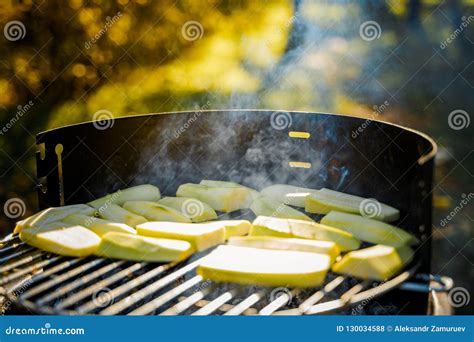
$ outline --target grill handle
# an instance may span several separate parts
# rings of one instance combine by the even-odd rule
[[[417,274],[414,278],[414,280],[418,279],[423,282],[412,281],[401,284],[400,289],[408,291],[428,293],[433,292],[446,292],[450,291],[454,283],[452,278],[445,276],[434,275],[428,274]]]

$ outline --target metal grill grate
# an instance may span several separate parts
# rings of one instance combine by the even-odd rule
[[[326,284],[321,288],[311,289],[295,289],[242,286],[231,284],[217,284],[203,279],[195,271],[201,259],[208,251],[195,255],[184,263],[157,264],[141,262],[120,261],[91,257],[79,259],[56,256],[28,246],[15,238],[3,243],[0,250],[0,285],[4,291],[3,298],[5,302],[18,304],[34,313],[53,314],[91,314],[110,315],[117,314],[140,315],[154,314],[165,315],[206,315],[215,314],[224,315],[257,314],[262,315],[281,314],[302,315],[334,312],[384,293],[400,285],[416,271],[416,266],[383,284],[366,281],[360,283],[354,279],[329,273]]]

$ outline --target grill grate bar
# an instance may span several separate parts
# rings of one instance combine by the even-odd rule
[[[124,294],[130,291],[134,288],[139,286],[145,282],[171,268],[173,266],[170,264],[166,264],[155,268],[124,284],[116,288],[109,292],[109,296],[112,298],[118,298]],[[82,314],[87,313],[93,311],[98,307],[94,301],[90,301],[82,305],[76,310]],[[147,263],[140,263],[138,270],[143,268]],[[115,304],[107,308],[111,309]]]
[[[305,311],[305,314],[318,314],[324,312],[331,312],[339,308],[344,306],[351,298],[353,296],[363,290],[369,283],[369,281],[364,281],[364,282],[357,284],[344,293],[339,299],[334,300],[314,305],[309,308]]]
[[[265,291],[260,291],[258,292],[253,294],[249,296],[241,302],[235,306],[225,313],[223,314],[226,315],[231,315],[229,316],[239,315],[243,313],[252,306],[259,301],[265,296]]]
[[[51,279],[40,285],[24,293],[21,297],[24,299],[30,298],[59,284],[81,273],[85,272],[90,269],[103,263],[106,259],[94,259],[88,263],[84,264],[73,269],[61,275]]]
[[[67,285],[57,289],[53,292],[36,300],[38,305],[43,305],[53,300],[65,295],[79,287],[84,285],[88,283],[94,279],[103,275],[109,272],[126,262],[123,261],[119,261],[107,265],[95,271],[84,276],[79,278],[71,283],[67,284]]]
[[[61,259],[60,255],[46,260],[41,261],[30,266],[17,271],[16,272],[4,277],[0,279],[0,285],[3,285],[13,281],[14,280],[22,276],[30,273],[34,273],[37,270],[55,262]]]
[[[114,283],[132,274],[137,271],[145,265],[142,263],[136,263],[125,269],[97,283],[91,285],[67,298],[56,306],[57,309],[63,309],[76,303],[97,291],[101,290]]]
[[[236,295],[238,291],[235,289],[231,290],[224,293],[215,299],[210,302],[206,305],[195,312],[191,315],[209,315],[216,311],[217,310],[223,305],[229,301]]]
[[[16,259],[29,253],[32,253],[25,257],[4,266],[0,268],[0,273],[4,273],[34,260],[44,254],[44,252],[36,250],[33,248],[29,248],[24,250],[19,251],[1,259],[0,260],[1,264],[5,263],[13,259]]]
[[[153,300],[138,308],[129,313],[129,315],[144,315],[149,314],[153,312],[158,308],[165,304],[176,297],[180,294],[191,288],[195,285],[202,281],[202,276],[196,276],[166,293]]]
[[[212,285],[202,290],[197,292],[190,296],[186,298],[174,306],[160,314],[163,315],[178,315],[191,307],[217,288],[217,286],[216,285]]]
[[[177,279],[193,269],[200,263],[202,259],[199,259],[189,264],[164,277],[136,292],[131,296],[120,301],[100,312],[102,313],[100,314],[109,315],[113,313],[117,313],[122,311],[128,307],[140,301],[154,293]]]
[[[0,249],[0,254],[5,254],[11,251],[13,251],[21,247],[27,245],[23,242],[19,242],[17,243],[13,243],[10,245]],[[8,243],[10,242],[6,242],[4,243]]]
[[[285,293],[284,293],[279,296],[274,300],[271,302],[261,310],[260,309],[259,315],[270,315],[277,310],[291,302],[292,298],[300,293],[300,289],[292,289],[289,294]]]
[[[345,278],[342,276],[338,276],[327,284],[326,285],[322,290],[318,291],[311,296],[302,303],[299,307],[299,308],[302,313],[306,312],[309,308],[317,303],[322,299],[329,293],[335,290],[338,286],[344,282]]]

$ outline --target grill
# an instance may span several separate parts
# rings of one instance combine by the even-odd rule
[[[194,270],[208,251],[197,254],[181,264],[159,264],[111,260],[93,257],[78,259],[50,255],[24,244],[13,236],[2,242],[0,253],[0,284],[3,290],[3,305],[17,307],[34,313],[53,314],[155,314],[166,315],[189,314],[197,315],[280,314],[296,315],[330,313],[426,314],[428,310],[428,290],[445,290],[452,285],[448,278],[437,278],[438,287],[429,287],[433,277],[429,277],[431,216],[431,180],[436,147],[432,140],[420,133],[390,124],[331,114],[236,110],[155,114],[122,118],[100,123],[86,123],[48,131],[38,135],[37,169],[39,208],[84,202],[124,187],[145,183],[157,184],[165,195],[173,195],[179,184],[207,179],[233,180],[255,188],[274,183],[285,183],[314,188],[326,187],[367,197],[373,197],[401,209],[402,216],[398,224],[418,237],[422,242],[411,265],[402,273],[387,282],[362,281],[330,273],[323,287],[314,289],[271,288],[230,284],[218,284],[202,279]],[[219,218],[253,218],[253,213],[242,211]]]
[[[0,269],[3,275],[2,284],[6,290],[8,303],[15,302],[34,313],[53,314],[127,314],[134,315],[155,314],[166,315],[189,314],[198,315],[221,314],[227,315],[250,314],[268,315],[273,314],[286,314],[297,315],[335,312],[371,299],[400,285],[414,273],[416,266],[383,284],[366,281],[358,282],[354,279],[333,274],[329,275],[327,283],[320,289],[303,289],[271,288],[216,284],[205,280],[195,273],[195,269],[204,254],[196,255],[183,264],[167,264],[159,265],[93,258],[75,259],[50,255],[36,249],[28,247],[17,239],[12,239],[0,250],[2,262],[9,262]]]

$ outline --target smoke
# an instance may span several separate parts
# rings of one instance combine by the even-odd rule
[[[141,167],[137,174],[136,182],[159,182],[160,189],[172,197],[178,185],[187,182],[198,182],[204,178],[235,181],[259,190],[271,184],[284,183],[300,186],[327,187],[342,191],[347,186],[351,168],[346,164],[351,156],[342,152],[334,156],[340,145],[345,142],[339,129],[339,121],[308,117],[308,121],[297,119],[295,115],[280,116],[278,121],[272,122],[269,113],[245,112],[207,113],[206,110],[222,108],[230,109],[267,108],[294,110],[334,111],[336,89],[343,89],[341,80],[350,78],[354,71],[347,63],[348,57],[353,65],[358,52],[352,50],[346,38],[351,37],[372,45],[371,52],[375,54],[378,38],[383,32],[375,32],[375,38],[360,37],[360,24],[366,22],[363,33],[378,27],[370,22],[371,14],[380,9],[376,2],[361,3],[351,1],[329,2],[295,1],[295,14],[285,23],[290,32],[286,50],[280,60],[270,68],[260,68],[247,62],[243,63],[244,67],[260,80],[260,89],[252,93],[233,92],[226,100],[216,97],[194,104],[194,112],[189,115],[174,115],[156,130],[156,141],[141,152]],[[354,93],[368,92],[381,99],[374,103],[383,103],[386,99],[372,78],[359,89],[354,87]],[[308,131],[317,136],[317,142],[313,147],[305,139],[292,139],[287,136],[289,130]],[[342,11],[340,16],[341,22],[334,22],[327,18],[323,9]],[[310,162],[310,169],[291,168],[289,162]],[[269,40],[260,43],[269,46],[273,41]],[[242,37],[242,44],[246,44],[246,37]]]

